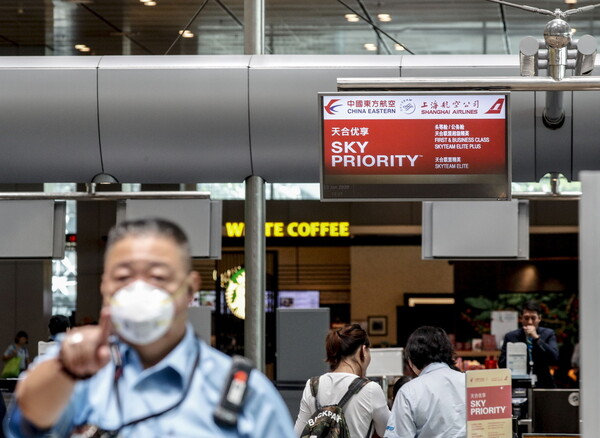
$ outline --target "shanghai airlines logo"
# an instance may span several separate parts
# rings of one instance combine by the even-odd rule
[[[342,106],[342,104],[338,104],[336,105],[334,104],[340,100],[341,99],[331,99],[328,104],[324,107],[327,113],[333,115],[337,113],[337,108],[341,106]]]
[[[499,98],[490,108],[485,114],[499,114],[502,110],[504,103],[505,99],[503,98]]]

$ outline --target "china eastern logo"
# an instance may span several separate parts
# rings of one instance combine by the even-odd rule
[[[335,104],[341,99],[333,99],[329,101],[329,102],[324,108],[328,114],[329,114],[333,115],[337,113],[337,108],[343,105],[341,104]]]
[[[503,108],[504,102],[505,102],[505,98],[499,98],[490,108],[485,114],[500,114]]]

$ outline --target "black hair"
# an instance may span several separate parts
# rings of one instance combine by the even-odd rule
[[[338,330],[333,330],[329,332],[326,338],[326,351],[327,357],[326,362],[328,362],[332,371],[338,367],[343,358],[355,354],[357,350],[364,345],[369,347],[370,343],[366,331],[358,324],[350,324]]]
[[[528,300],[522,305],[521,310],[521,314],[522,314],[526,311],[537,312],[540,317],[542,314],[541,306],[534,300]]]
[[[454,367],[454,351],[451,343],[445,331],[439,327],[423,326],[414,331],[410,336],[407,342],[406,349],[406,357],[417,369],[422,370],[429,364],[439,362],[448,364],[450,367]]]
[[[70,327],[70,323],[69,318],[63,315],[54,315],[49,319],[48,328],[51,336],[55,336],[57,334],[66,332]]]
[[[15,338],[14,340],[15,344],[19,342],[19,338],[24,337],[28,340],[28,333],[22,330],[16,333]]]
[[[409,376],[400,376],[396,381],[393,386],[392,391],[392,401],[395,400],[397,394],[401,387],[413,379]]]
[[[153,235],[172,239],[181,249],[184,255],[187,270],[191,270],[191,257],[189,241],[184,231],[176,224],[170,221],[159,218],[142,218],[123,221],[113,226],[108,235],[106,253],[108,253],[112,246],[123,238],[130,236],[140,236]]]

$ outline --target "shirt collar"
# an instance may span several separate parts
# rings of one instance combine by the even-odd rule
[[[448,364],[439,362],[435,362],[428,365],[423,369],[419,375],[419,376],[423,375],[445,368],[449,368]]]
[[[192,325],[188,323],[186,325],[186,331],[183,338],[168,355],[155,365],[145,370],[141,371],[142,376],[156,373],[169,368],[175,371],[181,378],[182,382],[186,381],[192,371],[190,368],[194,362],[195,357],[199,352],[200,347],[197,342]],[[134,348],[126,343],[121,342],[121,352],[124,364],[131,364],[141,369],[141,363],[138,355]]]

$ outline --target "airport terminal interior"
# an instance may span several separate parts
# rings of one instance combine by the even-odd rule
[[[591,196],[586,211],[581,204],[587,188],[594,194],[600,165],[598,113],[600,62],[593,57],[600,32],[600,7],[584,0],[533,0],[522,6],[486,0],[348,0],[264,1],[264,22],[249,13],[251,0],[4,0],[0,2],[0,84],[0,151],[0,219],[11,220],[8,244],[1,243],[0,346],[8,346],[19,329],[29,332],[29,355],[37,355],[37,342],[47,338],[47,320],[53,313],[69,316],[75,325],[97,322],[101,303],[99,288],[107,230],[141,203],[152,212],[152,203],[214,201],[216,211],[196,216],[211,235],[208,252],[192,261],[202,280],[193,302],[211,315],[205,339],[229,355],[247,353],[239,296],[247,269],[247,223],[265,223],[264,267],[265,373],[276,383],[295,418],[306,379],[324,367],[323,331],[356,321],[368,331],[373,348],[398,352],[414,329],[423,325],[441,326],[451,336],[462,371],[495,368],[500,354],[501,335],[518,324],[515,315],[523,303],[534,298],[543,307],[542,325],[555,330],[560,358],[552,370],[557,389],[535,395],[530,382],[513,382],[513,413],[517,435],[559,433],[577,436],[599,419],[582,416],[579,409],[580,365],[572,360],[585,326],[587,343],[598,337],[591,322],[579,324],[584,314],[600,310],[592,294],[600,240],[593,231],[598,222],[598,202]],[[330,175],[325,152],[330,125],[335,137],[336,97],[358,114],[358,108],[386,107],[399,95],[399,111],[408,111],[407,100],[460,96],[465,102],[489,93],[507,102],[501,132],[502,171],[459,180],[444,179],[412,193],[381,186],[419,184],[425,180],[392,180],[390,175]],[[8,213],[16,201],[49,203],[49,231],[39,228],[33,234],[19,217]],[[469,119],[465,125],[436,125],[435,141],[449,149],[458,136],[468,137]],[[29,256],[29,242],[46,234],[52,235],[49,254]],[[597,383],[599,352],[589,344],[586,382]],[[559,33],[569,44],[557,49],[549,38],[551,19],[569,23]],[[311,351],[301,348],[294,314],[320,349]],[[386,388],[399,375],[412,373],[402,364],[393,374],[372,376]],[[250,31],[262,27],[263,40],[259,52],[246,46]],[[589,407],[600,404],[596,390],[581,393]],[[309,358],[316,363],[312,370],[297,369],[297,359]],[[435,168],[447,169],[461,160],[458,152]],[[264,216],[251,216],[248,205],[265,205]],[[260,189],[250,193],[246,179],[258,176]],[[469,240],[473,228],[485,234],[485,242]],[[512,239],[514,244],[507,253],[493,251]],[[396,139],[408,136],[409,129],[387,133]],[[345,154],[363,143],[344,142]],[[15,386],[3,383],[5,400]],[[404,90],[397,78],[414,81]],[[401,155],[414,164],[419,155]],[[580,181],[590,171],[587,187]]]

